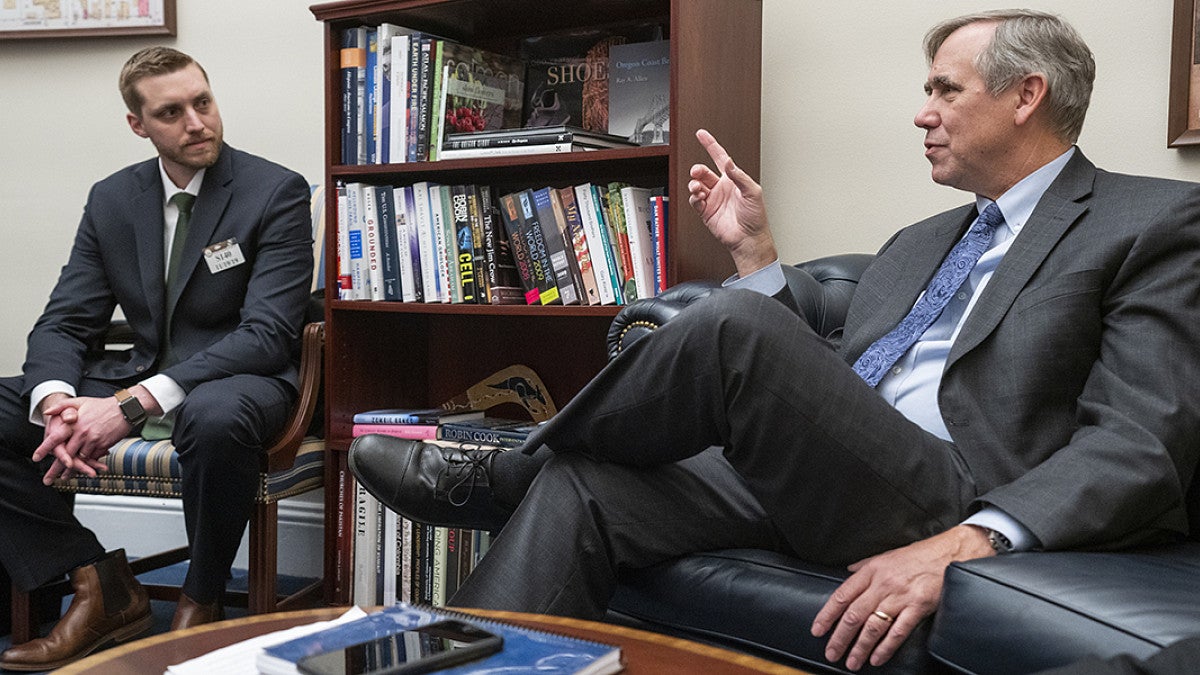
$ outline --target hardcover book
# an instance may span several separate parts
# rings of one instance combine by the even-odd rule
[[[652,212],[652,241],[654,249],[654,273],[656,294],[665,291],[667,287],[667,231],[669,199],[666,194],[654,194],[652,198],[653,205]]]
[[[662,27],[656,24],[630,23],[606,28],[593,28],[528,37],[521,44],[520,55],[527,64],[524,126],[533,127],[560,125],[575,125],[591,131],[605,133],[608,129],[608,68],[609,50],[612,45],[652,40],[662,37]]]
[[[533,193],[530,189],[516,193],[516,200],[520,211],[522,232],[528,245],[535,279],[539,290],[539,300],[541,305],[562,304],[555,271],[550,256],[550,244],[546,241],[544,231],[539,221],[533,202]]]
[[[455,231],[455,242],[458,250],[455,268],[461,290],[462,302],[472,304],[477,302],[477,291],[474,246],[474,236],[471,225],[468,198],[468,186],[458,185],[452,187],[451,201]]]
[[[366,71],[367,27],[348,28],[343,34],[343,43],[339,53],[339,63],[341,75],[341,110],[342,114],[341,137],[341,163],[347,165],[360,164],[360,155],[365,161],[365,145],[363,139],[362,112],[363,112]]]
[[[549,196],[553,217],[564,247],[564,254],[578,300],[580,304],[591,304],[576,254],[571,228],[559,190],[552,187],[546,189]]]
[[[448,41],[440,41],[434,71],[438,79],[435,84],[434,99],[437,103],[437,116],[433,121],[430,159],[438,159],[438,150],[445,135],[451,133],[517,128],[521,126],[525,70],[524,62],[519,59]]]
[[[433,230],[433,222],[430,207],[429,189],[432,184],[426,181],[422,181],[413,185],[414,205],[414,218],[420,254],[420,267],[425,303],[433,303],[440,302],[442,297],[441,278],[438,269],[436,242],[436,235]]]
[[[439,427],[439,439],[446,441],[461,442],[501,447],[515,447],[524,442],[528,435],[538,428],[539,423],[528,420],[519,420],[485,416],[486,417],[444,424]]]
[[[434,424],[352,424],[352,437],[356,438],[360,436],[371,434],[378,434],[392,436],[398,438],[416,440],[433,440],[438,438],[438,425]]]
[[[489,290],[487,284],[487,278],[484,271],[485,259],[485,246],[483,230],[483,217],[478,188],[474,185],[464,186],[467,196],[468,216],[470,224],[472,237],[473,271],[476,292],[475,301],[480,304],[489,304]]]
[[[479,208],[483,235],[484,262],[483,273],[486,279],[487,301],[491,304],[524,304],[524,292],[511,247],[499,214],[492,199],[490,186],[482,185],[478,187]]]
[[[356,424],[435,424],[480,418],[484,417],[484,411],[457,411],[453,412],[440,408],[387,408],[360,412],[355,414],[352,421]]]
[[[649,298],[657,294],[654,281],[654,251],[652,237],[650,189],[630,186],[621,188],[620,193],[623,204],[623,210],[637,298]]]
[[[606,148],[625,147],[633,147],[637,144],[620,137],[604,133],[591,132],[578,127],[559,125],[557,126],[510,129],[504,129],[497,131],[479,131],[447,134],[443,143],[443,149],[464,149],[523,145],[562,144],[567,143],[584,147]]]
[[[602,304],[590,254],[589,246],[574,189],[570,187],[566,187],[559,190],[559,199],[570,234],[572,247],[576,260],[582,281],[583,295],[587,299],[587,304],[596,305]]]
[[[336,184],[337,216],[337,281],[338,299],[345,300],[353,300],[353,286],[350,265],[350,231],[348,211],[348,198],[345,184],[340,181]]]
[[[366,255],[366,234],[364,230],[364,223],[361,215],[363,194],[363,185],[359,183],[348,183],[346,187],[347,201],[347,217],[348,247],[350,259],[351,291],[351,300],[370,300],[370,285]]]
[[[597,195],[591,184],[582,184],[574,187],[576,199],[588,244],[589,256],[591,260],[597,283],[597,290],[603,305],[620,303],[619,287],[614,270],[615,262],[609,245],[601,209],[596,203]]]
[[[356,620],[333,625],[320,631],[266,648],[257,656],[255,664],[262,673],[296,673],[295,663],[303,658],[402,633],[406,630],[449,619],[455,619],[476,625],[503,638],[503,649],[484,658],[439,671],[449,674],[466,675],[473,673],[503,673],[510,675],[603,675],[619,672],[623,667],[620,647],[522,627],[509,623],[442,609],[400,603]]]
[[[609,114],[608,132],[642,145],[669,143],[670,101],[670,43],[667,39],[657,41],[614,46],[609,51],[609,86],[608,90]]]
[[[540,291],[533,267],[533,260],[523,233],[523,227],[516,194],[507,194],[500,198],[500,215],[506,231],[515,266],[523,288],[525,292],[524,298],[527,305],[540,305]]]
[[[375,201],[378,214],[378,230],[381,254],[383,301],[399,301],[403,298],[400,284],[399,259],[399,250],[397,239],[393,189],[391,186],[368,186],[377,193]]]
[[[438,303],[450,303],[454,298],[455,285],[457,285],[457,276],[451,274],[454,268],[450,264],[458,255],[450,252],[450,247],[454,241],[454,237],[446,238],[446,219],[450,218],[449,188],[444,185],[430,184],[430,219],[433,231],[434,260],[437,264],[438,286]],[[452,286],[451,281],[456,282]]]
[[[554,272],[555,283],[558,287],[562,304],[567,305],[579,304],[580,300],[570,266],[574,259],[573,248],[569,256],[566,242],[563,236],[563,231],[558,222],[551,198],[552,188],[541,188],[532,191],[530,196],[533,203],[535,216],[542,231],[551,267]]]

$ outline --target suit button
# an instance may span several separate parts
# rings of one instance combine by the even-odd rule
[[[143,372],[146,368],[146,367],[142,365],[139,365],[134,369],[138,372]]]

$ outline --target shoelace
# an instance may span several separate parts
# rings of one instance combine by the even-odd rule
[[[464,444],[456,448],[445,448],[442,453],[448,465],[439,478],[439,484],[443,477],[452,482],[446,492],[446,500],[455,507],[464,506],[470,499],[476,484],[476,476],[482,474],[486,479],[491,461],[496,454],[505,451],[505,448],[470,444]],[[456,491],[465,486],[466,490],[460,501],[455,498]],[[452,458],[448,455],[457,449],[463,459]]]

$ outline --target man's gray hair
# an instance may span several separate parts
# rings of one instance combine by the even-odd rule
[[[939,23],[929,30],[925,37],[924,48],[927,61],[931,63],[943,42],[958,29],[978,22],[993,22],[998,24],[992,42],[977,57],[975,65],[993,96],[1003,92],[1029,74],[1042,73],[1046,77],[1049,87],[1046,102],[1047,113],[1056,133],[1067,143],[1075,143],[1079,137],[1090,100],[1095,74],[1095,65],[1092,53],[1078,32],[1062,18],[1052,14],[1030,10],[995,10],[962,16]]]

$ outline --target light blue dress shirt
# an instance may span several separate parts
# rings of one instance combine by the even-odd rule
[[[1028,220],[1040,199],[1076,151],[1072,148],[1023,179],[998,198],[996,202],[1005,219],[1004,225],[997,229],[989,246],[957,293],[939,317],[899,360],[877,386],[878,393],[909,419],[927,431],[945,440],[952,440],[941,415],[937,397],[941,377],[952,346],[967,318],[1000,262]],[[1011,541],[1015,550],[1027,550],[1039,546],[1036,538],[1026,527],[998,508],[987,506],[963,522],[999,531]],[[780,265],[778,261],[745,277],[732,277],[723,284],[727,287],[744,288],[772,296],[787,284]],[[976,196],[977,212],[982,212],[990,202],[987,198]]]

